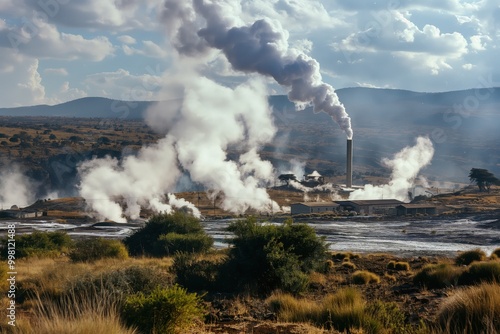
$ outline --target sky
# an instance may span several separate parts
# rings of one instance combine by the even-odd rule
[[[356,0],[217,0],[229,2],[239,16],[238,21],[245,25],[262,18],[278,23],[288,31],[288,45],[318,60],[324,81],[336,88],[355,87],[369,87],[403,89],[425,92],[448,91],[481,87],[500,86],[500,70],[498,62],[500,47],[500,3],[496,0],[396,0],[376,1]],[[161,86],[178,56],[168,40],[169,23],[163,0],[0,0],[0,107],[7,107],[59,103],[87,96],[97,96],[126,100],[155,100],[160,98]],[[245,75],[231,69],[224,57],[215,53],[204,69],[203,74],[225,85],[233,86],[245,80]],[[285,93],[269,82],[268,94]]]

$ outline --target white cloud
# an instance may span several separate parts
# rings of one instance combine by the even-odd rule
[[[161,79],[159,76],[148,74],[134,75],[124,69],[120,69],[114,72],[105,72],[88,75],[84,82],[88,95],[93,96],[103,96],[125,100],[139,101],[146,100],[154,100],[157,95],[160,88]]]
[[[147,40],[142,42],[142,49],[134,48],[127,45],[123,45],[122,48],[123,52],[127,55],[140,55],[153,58],[164,58],[168,56],[168,52],[163,48],[151,41]]]
[[[50,74],[57,75],[66,76],[68,75],[68,71],[64,68],[46,68],[44,71],[45,74]]]
[[[45,87],[43,86],[41,77],[38,71],[38,60],[23,56],[12,51],[12,50],[0,48],[0,73],[2,73],[2,80],[0,80],[1,103],[1,107],[22,106],[48,103],[50,102],[45,95]]]
[[[117,39],[121,42],[128,45],[134,44],[136,43],[136,39],[128,35],[122,35],[117,38]]]
[[[71,60],[80,59],[84,59],[94,61],[100,61],[112,54],[114,49],[107,37],[99,36],[91,39],[87,39],[80,35],[64,33],[59,32],[57,27],[40,19],[36,19],[30,22],[32,28],[22,27],[6,27],[0,28],[0,39],[3,43],[0,40],[0,47],[9,48],[13,48],[24,54],[39,58],[47,58]]]

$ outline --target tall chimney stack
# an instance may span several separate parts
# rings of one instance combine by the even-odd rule
[[[346,188],[352,188],[352,156],[353,150],[352,143],[352,139],[347,139],[347,152],[346,171]]]

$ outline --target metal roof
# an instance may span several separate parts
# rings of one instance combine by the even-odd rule
[[[399,207],[403,207],[408,209],[413,208],[436,208],[436,206],[435,205],[425,204],[403,204],[398,206]]]
[[[379,200],[356,200],[340,201],[336,201],[341,205],[345,205],[354,204],[359,206],[380,205],[398,205],[405,204],[404,202],[394,199],[381,199]]]
[[[327,206],[330,207],[335,206],[333,207],[339,206],[339,204],[335,202],[301,202],[299,203],[294,203],[291,205],[302,205],[310,207],[323,207]]]

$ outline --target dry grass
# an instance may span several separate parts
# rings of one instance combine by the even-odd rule
[[[342,267],[347,268],[353,270],[357,269],[357,266],[353,263],[349,261],[346,261],[341,264]]]
[[[29,334],[33,333],[42,334],[86,334],[90,333],[95,334],[137,334],[136,330],[124,326],[121,322],[115,301],[107,295],[91,296],[87,295],[84,299],[79,298],[74,295],[69,295],[59,304],[43,301],[38,298],[33,316],[27,321],[22,321],[13,332],[13,334]]]
[[[318,302],[311,300],[303,299],[299,299],[287,294],[276,293],[267,299],[267,303],[270,305],[271,309],[278,313],[278,317],[279,321],[313,324],[321,328],[333,328],[342,331],[362,327],[366,316],[365,311],[366,303],[359,291],[351,288],[347,288],[339,290],[334,294],[327,295],[322,301]]]
[[[408,262],[400,261],[398,261],[398,262],[393,260],[389,262],[387,266],[387,269],[391,270],[404,271],[409,271],[410,269],[410,265]]]
[[[468,265],[475,261],[482,261],[486,259],[486,255],[485,252],[479,249],[474,249],[476,250],[472,250],[463,252],[455,258],[455,264],[458,265]]]
[[[438,319],[441,333],[449,333],[492,334],[500,332],[500,286],[496,284],[484,284],[460,290],[456,292],[443,303],[438,313]]]
[[[375,283],[377,284],[380,283],[380,277],[374,273],[364,270],[360,270],[355,272],[354,272],[352,276],[352,281],[354,284],[358,284],[363,285]]]

